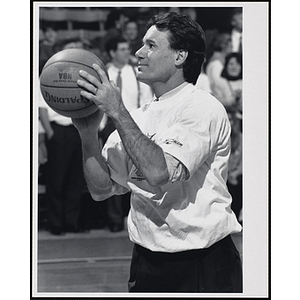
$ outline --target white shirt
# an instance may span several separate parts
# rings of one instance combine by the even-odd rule
[[[231,33],[232,47],[232,52],[239,52],[239,49],[242,36],[242,33],[237,31],[238,30],[233,29]]]
[[[225,109],[215,98],[208,93],[190,84],[185,84],[163,96],[162,101],[152,102],[131,114],[143,133],[149,137],[167,153],[179,160],[185,167],[188,173],[186,180],[170,181],[166,184],[157,188],[151,187],[132,163],[125,150],[117,131],[112,134],[105,145],[102,153],[109,167],[111,178],[116,182],[115,193],[123,193],[131,189],[131,208],[128,218],[128,227],[130,240],[153,251],[174,252],[196,249],[206,248],[230,234],[241,231],[241,227],[230,207],[232,200],[226,186],[228,161],[230,152],[230,126]]]
[[[137,81],[136,77],[136,73],[131,65],[127,64],[121,70],[122,87],[121,92],[122,99],[124,104],[126,108],[129,112],[137,108],[152,100],[153,94],[150,87],[143,83]],[[116,84],[119,69],[112,64],[110,64],[107,69],[109,76],[110,80],[113,80]]]

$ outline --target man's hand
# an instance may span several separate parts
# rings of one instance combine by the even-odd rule
[[[93,67],[98,74],[102,82],[100,82],[97,78],[82,70],[79,73],[81,77],[86,80],[78,80],[77,84],[84,89],[81,91],[81,95],[88,99],[92,101],[98,106],[100,110],[106,113],[109,117],[113,117],[117,115],[120,109],[124,107],[121,97],[120,90],[114,83],[115,82],[109,80],[106,74],[98,65],[94,64]]]
[[[79,133],[80,134],[88,132],[97,132],[104,114],[102,111],[98,110],[96,112],[89,116],[81,118],[72,118],[72,121],[74,125],[77,129]]]

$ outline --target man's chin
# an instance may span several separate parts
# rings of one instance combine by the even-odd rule
[[[148,85],[150,85],[149,79],[148,81],[147,78],[143,77],[142,74],[137,74],[137,80],[140,82],[144,83]]]

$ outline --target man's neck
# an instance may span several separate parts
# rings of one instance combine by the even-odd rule
[[[153,91],[157,98],[170,91],[182,84],[182,83],[186,81],[182,78],[178,78],[176,79],[166,83],[158,82],[154,83],[151,87],[152,87]]]
[[[125,63],[120,63],[119,61],[113,60],[112,62],[115,67],[119,69],[122,69],[125,65]]]

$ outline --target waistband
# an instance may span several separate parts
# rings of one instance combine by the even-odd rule
[[[229,235],[212,245],[208,248],[198,249],[193,249],[184,251],[176,252],[158,252],[152,251],[140,245],[136,244],[135,243],[135,248],[138,253],[143,256],[149,259],[156,259],[154,260],[161,259],[167,261],[188,260],[197,258],[202,257],[207,255],[219,247],[230,247],[234,246],[235,247],[232,240],[230,235]]]

